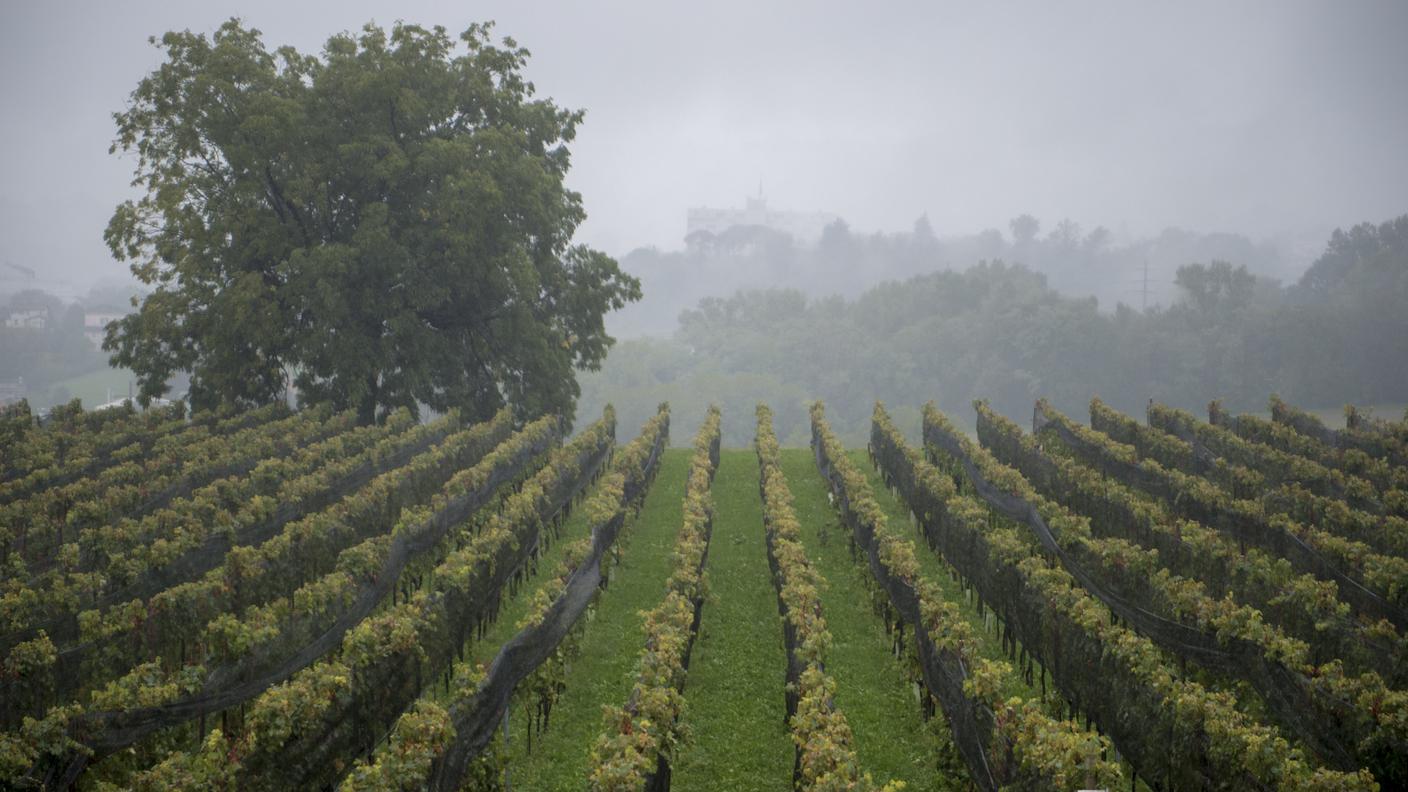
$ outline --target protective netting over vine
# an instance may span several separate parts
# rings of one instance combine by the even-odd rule
[[[493,557],[478,561],[470,586],[445,586],[428,597],[419,609],[416,645],[366,669],[346,702],[321,724],[262,756],[245,771],[249,777],[279,777],[299,788],[314,788],[330,783],[339,776],[337,758],[352,755],[374,743],[419,696],[427,681],[449,666],[468,641],[497,616],[502,592],[509,582],[522,574],[525,565],[538,551],[543,529],[564,516],[571,503],[599,473],[608,456],[609,445],[585,448],[577,461],[580,474],[566,479],[544,495],[546,504],[538,520],[527,526],[517,542],[502,543]]]
[[[401,467],[445,438],[451,427],[447,424],[444,429],[427,435],[385,457],[365,462],[349,472],[331,488],[304,501],[280,503],[268,517],[250,524],[239,524],[234,532],[217,532],[197,548],[161,566],[149,569],[129,584],[108,590],[89,605],[89,609],[100,610],[134,600],[145,599],[185,581],[191,580],[218,566],[232,548],[259,545],[273,537],[281,528],[302,516],[325,508],[362,488],[377,476]],[[42,623],[29,630],[25,637],[44,631],[51,640],[63,647],[58,653],[54,679],[57,684],[53,694],[60,699],[76,688],[84,679],[83,665],[89,658],[130,637],[116,631],[90,640],[81,640],[78,614],[74,612]]]
[[[81,745],[54,758],[45,777],[48,782],[66,786],[73,783],[88,764],[145,738],[162,729],[227,710],[292,677],[339,645],[346,633],[368,616],[391,593],[410,561],[436,546],[453,526],[463,522],[489,502],[498,489],[518,476],[522,466],[557,443],[559,432],[550,432],[519,450],[512,465],[496,466],[492,474],[476,488],[446,501],[428,520],[412,529],[400,531],[390,538],[388,549],[374,574],[362,577],[349,605],[337,612],[330,624],[325,613],[301,612],[272,641],[233,663],[210,669],[199,692],[170,703],[148,707],[84,713],[70,722],[70,735]],[[604,446],[595,452],[603,456],[609,451]]]
[[[1219,673],[1248,680],[1265,701],[1275,718],[1312,747],[1328,764],[1348,770],[1358,767],[1350,747],[1344,743],[1342,730],[1319,715],[1309,679],[1267,655],[1263,646],[1236,636],[1219,637],[1215,632],[1186,625],[1149,611],[1100,578],[1063,546],[1035,504],[1005,491],[986,479],[955,438],[931,431],[929,439],[960,463],[979,496],[994,509],[1014,522],[1028,527],[1045,550],[1091,594],[1101,601],[1121,620],[1169,651]],[[978,431],[985,444],[1002,442],[1000,434],[989,427],[987,415],[979,412]]]
[[[1408,629],[1408,614],[1348,575],[1297,535],[1257,515],[1226,510],[1215,504],[1180,496],[1165,477],[1135,462],[1116,459],[1094,448],[1067,424],[1068,419],[1038,404],[1033,421],[1034,434],[1050,432],[1072,448],[1082,450],[1090,459],[1098,459],[1101,471],[1132,483],[1138,488],[1174,503],[1189,518],[1232,535],[1240,541],[1263,548],[1275,555],[1287,559],[1297,568],[1306,570],[1323,579],[1337,583],[1341,599],[1363,614],[1388,620],[1400,629]]]
[[[928,537],[996,610],[1053,679],[1075,711],[1100,724],[1145,780],[1166,789],[1239,788],[1269,789],[1276,787],[1263,768],[1241,762],[1238,750],[1219,745],[1214,735],[1229,732],[1221,718],[1233,716],[1197,685],[1163,677],[1169,670],[1150,651],[1152,645],[1135,637],[1134,618],[1149,629],[1164,630],[1169,626],[1116,597],[1111,600],[1130,620],[1130,627],[1094,628],[1079,601],[1083,596],[1073,573],[1069,585],[1018,559],[1031,557],[992,528],[979,525],[940,502],[916,502],[916,511],[932,516],[924,526]],[[942,466],[970,482],[992,509],[1033,534],[1052,557],[1059,557],[1057,544],[1044,520],[1031,520],[1032,506],[993,485],[975,469],[956,430],[929,423],[926,414],[925,441]],[[1208,651],[1203,640],[1188,635],[1180,625],[1162,637],[1172,643],[1182,641],[1214,662],[1225,662],[1227,649]],[[1170,710],[1167,696],[1186,694],[1209,703],[1186,712]],[[1236,739],[1266,739],[1275,733],[1256,729]]]
[[[965,694],[963,686],[970,673],[956,651],[939,649],[926,629],[920,609],[919,595],[910,583],[893,574],[881,560],[873,528],[853,511],[840,476],[825,453],[814,425],[812,444],[815,459],[833,494],[838,500],[843,521],[851,531],[856,545],[864,552],[869,570],[886,594],[903,621],[912,627],[917,657],[926,689],[937,699],[948,722],[957,748],[967,764],[972,781],[981,789],[996,792],[1012,779],[997,779],[987,760],[994,736],[995,717],[991,709]],[[886,456],[885,470],[894,470],[893,450],[883,446],[873,449],[877,456]]]
[[[592,527],[590,551],[568,578],[565,589],[551,604],[539,623],[523,628],[500,648],[474,695],[457,704],[450,713],[456,737],[434,765],[428,783],[428,789],[447,792],[458,790],[472,760],[488,746],[501,722],[517,686],[546,660],[575,626],[603,583],[601,563],[604,554],[612,546],[627,517],[626,507],[638,505],[653,481],[668,438],[668,418],[655,440],[639,475],[626,481],[621,499],[622,507],[606,522]]]

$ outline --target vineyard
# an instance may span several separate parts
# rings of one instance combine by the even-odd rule
[[[42,426],[23,410],[0,415],[0,787],[19,789],[393,790],[514,789],[1370,790],[1408,788],[1408,423],[1351,413],[1342,430],[1273,397],[1270,418],[1231,414],[1215,401],[1204,418],[1152,402],[1141,421],[1092,399],[1087,423],[1037,401],[1030,431],[978,401],[975,438],[929,403],[917,444],[876,404],[867,448],[846,448],[813,403],[810,448],[781,448],[767,405],[751,416],[671,415],[667,404],[621,441],[613,409],[574,431],[557,415],[521,422],[507,410],[477,422],[453,412],[423,423],[402,410],[373,425],[323,408],[187,415],[181,405],[147,411],[58,409]],[[723,420],[752,426],[752,448],[721,449]],[[668,447],[680,420],[693,443]]]

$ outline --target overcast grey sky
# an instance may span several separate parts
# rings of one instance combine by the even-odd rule
[[[618,255],[643,244],[679,247],[687,205],[738,206],[760,183],[774,206],[836,212],[864,230],[899,230],[925,211],[940,234],[974,232],[1029,211],[1050,226],[1062,216],[1132,234],[1151,233],[1169,225],[1267,236],[1311,232],[1408,213],[1408,2],[961,3],[709,2],[269,2],[4,2],[0,7],[0,258],[73,280],[124,269],[110,259],[100,236],[114,205],[126,196],[132,163],[106,153],[114,131],[111,115],[160,57],[146,38],[173,28],[210,32],[231,14],[264,31],[266,44],[316,51],[331,33],[399,19],[457,29],[486,18],[534,52],[528,72],[542,94],[588,113],[574,152],[571,185],[582,192],[590,216],[578,239]]]

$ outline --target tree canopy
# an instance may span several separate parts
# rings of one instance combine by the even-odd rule
[[[529,54],[509,37],[494,45],[490,23],[472,26],[455,40],[442,29],[400,24],[332,36],[318,57],[263,46],[260,32],[231,19],[212,36],[172,31],[156,41],[168,59],[139,83],[126,110],[115,115],[119,134],[111,150],[136,153],[135,185],[143,195],[118,206],[105,233],[108,246],[152,290],[136,312],[110,328],[104,344],[114,363],[136,371],[143,400],[160,395],[175,372],[190,371],[192,407],[268,402],[282,395],[290,378],[304,401],[358,409],[366,421],[400,406],[458,407],[484,417],[507,403],[524,415],[572,410],[579,392],[573,369],[597,369],[612,341],[603,328],[603,314],[640,297],[640,285],[605,254],[570,241],[584,214],[580,195],[564,187],[570,144],[584,115],[539,98],[521,73]]]
[[[971,400],[983,399],[1000,412],[1025,423],[1038,396],[1073,416],[1085,413],[1092,394],[1130,414],[1141,414],[1150,398],[1199,413],[1213,397],[1235,412],[1264,410],[1272,392],[1303,406],[1401,404],[1408,396],[1408,316],[1401,308],[1408,300],[1408,215],[1382,224],[1336,233],[1304,283],[1288,289],[1253,275],[1246,266],[1216,259],[1177,268],[1178,301],[1142,311],[1119,304],[1113,312],[1101,311],[1095,299],[1071,297],[1052,288],[1045,275],[1021,265],[987,261],[960,271],[939,269],[932,259],[927,273],[851,291],[856,297],[821,297],[796,290],[741,291],[727,297],[708,297],[681,312],[671,339],[625,340],[600,371],[583,377],[582,410],[613,404],[623,425],[643,422],[663,400],[683,414],[717,403],[726,413],[745,412],[760,400],[776,405],[776,429],[782,443],[805,445],[811,437],[806,402],[823,399],[832,428],[850,445],[866,444],[875,399],[891,404],[898,425],[918,430],[917,406],[933,398],[952,415],[972,420]],[[850,239],[851,266],[900,273],[926,248],[898,239],[859,235]],[[825,251],[796,251],[787,265],[816,279],[827,277]],[[639,264],[644,273],[684,271],[684,254]],[[725,445],[745,445],[752,439],[746,422],[724,426]],[[768,272],[768,251],[754,250],[741,270]],[[1306,289],[1319,281],[1328,282],[1322,302]],[[695,268],[717,278],[716,257]],[[1138,274],[1139,256],[1127,256],[1127,274]],[[1049,245],[1047,236],[1030,244],[1038,251]],[[651,295],[669,291],[657,280]]]

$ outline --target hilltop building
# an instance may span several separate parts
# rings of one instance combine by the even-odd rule
[[[109,323],[122,319],[127,313],[109,309],[102,310],[91,310],[84,313],[84,334],[96,349],[100,349],[106,333],[106,328]]]
[[[48,308],[12,311],[5,320],[5,328],[20,329],[42,330],[47,327],[50,319]]]
[[[686,243],[693,245],[701,240],[719,236],[733,227],[761,227],[789,235],[797,245],[814,245],[821,238],[823,229],[829,224],[839,219],[837,215],[824,212],[801,212],[770,209],[760,191],[759,196],[746,198],[744,209],[723,209],[704,207],[688,208],[686,215]]]

